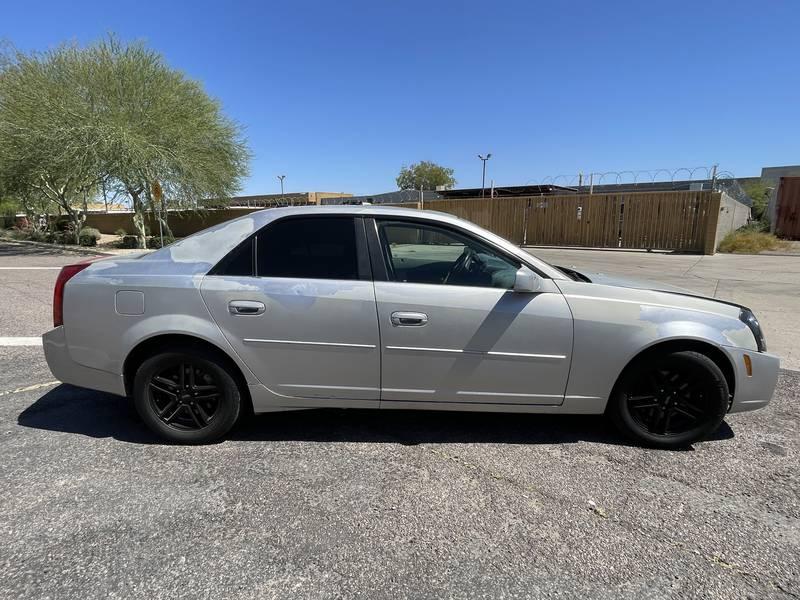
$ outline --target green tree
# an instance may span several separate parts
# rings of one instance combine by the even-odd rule
[[[238,125],[223,115],[218,102],[207,95],[200,84],[168,66],[160,55],[139,43],[124,45],[113,38],[95,45],[87,51],[88,63],[95,72],[94,76],[104,110],[101,120],[107,128],[111,149],[110,178],[130,196],[141,247],[145,244],[144,216],[148,210],[160,217],[166,216],[166,206],[196,207],[199,199],[212,198],[218,203],[228,198],[238,190],[241,179],[247,174],[250,155]]]
[[[758,181],[744,185],[743,188],[745,192],[751,199],[753,203],[751,209],[752,219],[759,221],[765,221],[768,219],[767,210],[771,189],[762,182]]]
[[[396,181],[398,188],[402,190],[411,189],[435,190],[437,186],[443,186],[447,189],[452,188],[456,183],[454,176],[454,170],[441,166],[429,161],[421,161],[407,166],[404,165],[401,169]]]
[[[85,192],[95,186],[102,175],[102,148],[94,137],[95,117],[90,94],[83,77],[80,50],[65,46],[46,53],[26,55],[21,53],[6,54],[0,64],[0,180],[7,193],[18,198],[34,197],[46,199],[70,219],[77,243],[83,218],[77,205]]]
[[[247,174],[250,155],[238,125],[223,115],[218,102],[208,96],[200,84],[168,66],[159,54],[140,43],[124,44],[112,37],[85,48],[67,45],[47,53],[27,56],[17,52],[13,60],[0,68],[0,178],[13,182],[16,190],[38,190],[47,195],[73,221],[77,241],[81,224],[80,206],[101,190],[123,191],[130,199],[140,247],[146,247],[145,217],[148,211],[165,218],[167,206],[196,207],[199,200],[213,197],[218,204],[238,190],[241,179]]]

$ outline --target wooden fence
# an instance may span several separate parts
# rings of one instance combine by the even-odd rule
[[[168,211],[168,224],[176,237],[185,237],[210,226],[236,218],[262,208],[224,208],[197,212],[189,210]],[[84,227],[93,227],[105,234],[113,234],[122,229],[129,234],[135,234],[132,212],[113,212],[107,213],[91,212],[86,215]],[[158,222],[149,212],[145,217],[145,223],[151,235],[158,235],[159,231]]]
[[[781,177],[778,188],[777,197],[775,227],[775,233],[780,236],[789,239],[800,239],[800,177]]]
[[[450,199],[425,202],[424,208],[450,213],[478,224],[520,245],[537,245],[674,250],[714,254],[716,230],[720,207],[720,194],[709,191],[668,191],[663,192],[615,193],[481,199]]]

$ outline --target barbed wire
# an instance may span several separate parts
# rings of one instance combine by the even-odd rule
[[[532,179],[527,181],[525,185],[550,185],[581,189],[602,188],[606,186],[631,186],[635,189],[639,186],[645,188],[666,184],[674,188],[681,187],[688,183],[698,182],[705,188],[724,192],[741,202],[750,205],[752,201],[732,171],[719,169],[718,165],[711,166],[681,167],[671,169],[663,168],[579,173],[572,175],[565,174],[545,177],[538,180]]]
[[[609,185],[656,183],[666,182],[706,180],[717,179],[736,179],[732,172],[721,170],[716,165],[706,166],[688,167],[627,170],[616,171],[612,170],[602,172],[598,171],[582,172],[575,174],[563,174],[528,180],[524,185],[561,185],[567,187],[594,185]]]

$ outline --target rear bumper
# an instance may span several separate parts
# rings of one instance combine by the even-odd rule
[[[780,364],[780,359],[775,355],[730,347],[724,347],[734,364],[736,379],[736,387],[733,402],[729,411],[730,413],[749,411],[764,407],[770,402],[776,386]],[[752,366],[752,376],[748,376],[745,364],[744,355],[749,355]]]
[[[77,363],[70,357],[65,337],[64,328],[59,326],[46,333],[42,336],[44,353],[48,365],[55,378],[65,383],[124,396],[126,392],[122,375],[90,368]]]

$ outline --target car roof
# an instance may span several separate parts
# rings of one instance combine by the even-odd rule
[[[308,205],[306,206],[293,206],[274,208],[269,208],[257,211],[253,214],[262,214],[266,217],[268,222],[284,216],[295,215],[333,214],[350,215],[358,215],[405,216],[417,218],[423,218],[427,216],[439,217],[435,220],[445,220],[464,221],[458,217],[444,212],[429,210],[423,210],[393,206],[369,205]]]
[[[231,221],[224,222],[197,233],[142,258],[146,261],[167,260],[177,263],[194,263],[193,267],[185,267],[193,272],[206,271],[249,235],[272,222],[285,217],[297,216],[342,215],[403,217],[447,224],[469,231],[491,242],[550,277],[560,279],[565,277],[560,271],[526,252],[507,240],[469,221],[447,213],[436,211],[374,205],[343,205],[325,206],[311,205],[270,208],[248,213]]]

